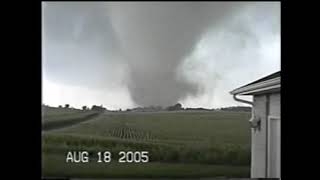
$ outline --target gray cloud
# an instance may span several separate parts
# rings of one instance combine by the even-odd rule
[[[209,27],[217,25],[227,16],[238,8],[243,4],[224,3],[166,2],[156,2],[140,3],[134,2],[132,3],[110,3],[108,8],[112,23],[129,67],[129,81],[128,85],[132,98],[137,104],[145,106],[154,105],[160,105],[165,106],[170,105],[189,95],[197,95],[200,91],[200,84],[193,83],[184,78],[178,78],[177,75],[178,68],[187,56],[191,54],[197,43]]]
[[[117,39],[116,41],[112,26],[103,6],[99,3],[94,3],[80,2],[76,3],[70,2],[46,2],[46,5],[43,9],[43,41],[44,63],[45,74],[47,78],[53,81],[65,84],[81,86],[85,86],[91,88],[108,88],[117,86],[117,84],[124,84],[125,69],[119,61]]]
[[[213,91],[227,91],[242,80],[234,81],[228,77],[235,75],[241,71],[243,81],[247,80],[252,74],[259,75],[264,65],[264,60],[259,54],[259,47],[270,41],[270,37],[278,36],[280,32],[280,3],[221,2],[93,2],[45,2],[43,24],[44,73],[49,80],[60,83],[102,89],[109,91],[113,88],[122,87],[127,87],[132,99],[136,104],[141,106],[158,105],[166,106],[191,97],[199,97],[208,93],[211,100],[215,101]],[[192,54],[202,40],[206,46],[211,46],[212,56],[202,60]],[[219,89],[222,83],[227,89]],[[248,67],[245,63],[251,63],[253,68]]]
[[[280,70],[280,19],[279,17],[280,7],[279,3],[255,3],[244,6],[241,11],[234,16],[229,18],[222,25],[211,28],[198,45],[192,56],[187,59],[181,68],[184,76],[187,76],[187,79],[197,82],[203,86],[203,93],[196,98],[190,98],[186,101],[188,105],[198,106],[217,107],[225,106],[236,103],[228,93],[233,89],[262,77],[276,71]]]

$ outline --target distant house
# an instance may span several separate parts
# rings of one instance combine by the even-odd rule
[[[104,111],[107,109],[102,106],[103,105],[99,106],[93,105],[91,109],[91,110],[96,111]]]
[[[281,93],[281,80],[280,71],[238,88],[230,92],[236,101],[246,103],[252,105],[252,117],[249,121],[252,128],[252,136],[251,143],[252,141],[251,154],[251,178],[280,178],[281,172],[281,134],[281,111],[280,107]],[[253,96],[253,103],[236,97],[239,95],[249,95]]]

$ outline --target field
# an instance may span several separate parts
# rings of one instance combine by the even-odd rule
[[[42,131],[42,162],[43,176],[54,177],[121,177],[125,178],[132,177],[140,178],[149,177],[249,177],[250,165],[250,129],[247,121],[250,117],[250,113],[240,112],[194,112],[179,111],[175,112],[109,112],[97,114],[89,120],[71,126],[50,131]],[[89,157],[96,158],[95,154],[99,151],[110,151],[112,154],[112,163],[98,163],[94,160],[89,163],[65,163],[67,151],[85,150],[89,152]],[[93,113],[89,111],[66,112],[63,108],[55,112],[48,110],[43,115],[43,123],[51,121],[65,122],[70,119],[81,119]],[[117,163],[119,151],[149,151],[150,162],[146,163]]]
[[[42,109],[43,114],[42,123],[42,130],[50,130],[64,127],[73,125],[95,117],[98,116],[99,113],[91,111],[83,111],[75,109],[61,108],[44,107]]]

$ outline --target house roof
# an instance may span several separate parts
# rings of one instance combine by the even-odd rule
[[[281,71],[279,71],[274,73],[259,79],[255,81],[240,87],[230,92],[231,94],[236,95],[234,94],[245,95],[251,95],[258,94],[275,92],[279,92],[281,88]]]

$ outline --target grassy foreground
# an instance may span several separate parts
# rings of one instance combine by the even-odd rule
[[[240,166],[218,165],[194,164],[165,163],[154,162],[145,164],[140,163],[136,164],[116,163],[95,163],[97,162],[73,164],[63,163],[65,157],[58,155],[48,154],[44,153],[43,156],[43,166],[47,170],[43,171],[43,177],[70,177],[93,178],[91,177],[99,178],[103,178],[107,177],[112,178],[142,178],[180,178],[187,177],[191,178],[202,177],[224,177],[228,174],[228,177],[249,177],[250,170],[248,166]]]
[[[70,127],[50,132],[43,132],[42,139],[43,176],[50,177],[118,177],[124,178],[133,177],[143,178],[150,177],[249,177],[250,157],[250,129],[247,122],[250,115],[249,113],[236,112],[156,112],[152,113],[118,112],[116,113],[108,113],[94,117],[91,121],[86,121]],[[85,150],[93,154],[99,151],[110,151],[113,155],[113,163],[107,164],[92,162],[87,164],[65,163],[66,153],[74,150]],[[121,151],[149,151],[150,158],[150,162],[146,163],[117,163],[118,156],[116,155]],[[49,118],[62,122],[63,112],[60,113],[56,112],[56,117],[52,112]],[[82,116],[78,114],[84,112],[77,112],[74,114],[68,114],[68,116]],[[44,114],[44,121],[49,117]]]

